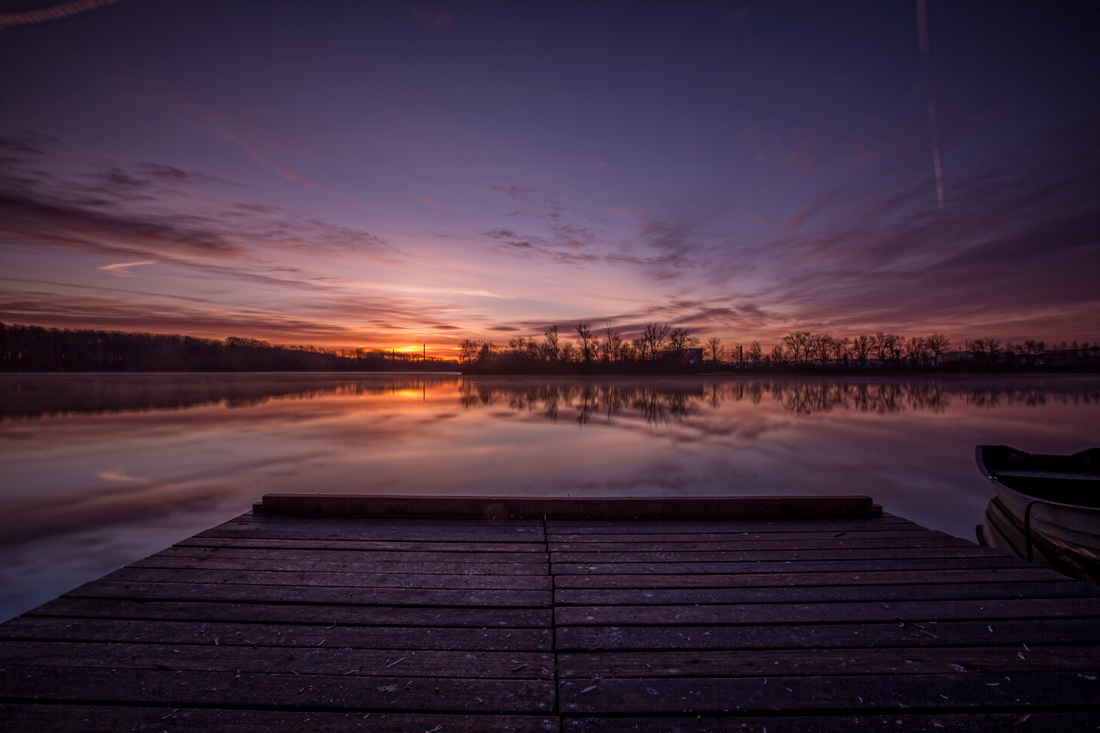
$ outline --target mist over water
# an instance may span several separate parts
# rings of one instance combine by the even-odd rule
[[[971,541],[992,492],[973,464],[974,445],[1005,443],[1031,452],[1068,453],[1100,444],[1100,379],[1092,377],[887,379],[625,378],[468,378],[455,375],[175,374],[117,375],[53,375],[0,376],[0,618],[6,618],[242,512],[267,492],[399,494],[593,496],[794,495],[869,494],[888,511]]]

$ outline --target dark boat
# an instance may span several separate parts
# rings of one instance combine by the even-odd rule
[[[1091,448],[1068,456],[1033,454],[1002,446],[977,446],[976,459],[979,469],[990,479],[997,496],[987,510],[983,544],[1003,545],[1030,560],[1037,547],[1046,563],[1066,572],[1066,566],[1078,570],[1096,568],[1100,562],[1100,448]]]

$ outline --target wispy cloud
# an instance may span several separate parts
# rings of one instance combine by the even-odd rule
[[[503,193],[509,197],[531,197],[540,194],[541,190],[537,187],[531,186],[527,186],[509,185],[505,186],[499,185],[494,185],[489,188]]]
[[[110,255],[123,256],[143,253],[167,256],[178,254],[221,258],[246,254],[243,249],[230,241],[220,232],[169,216],[153,218],[99,213],[61,204],[38,200],[27,196],[0,194],[0,235],[14,241],[74,249]]]
[[[457,290],[451,291],[457,294],[498,299],[505,299],[507,296],[500,295],[491,291],[482,289],[476,289],[472,290]]]
[[[0,150],[4,151],[9,154],[14,154],[22,156],[27,154],[40,155],[45,153],[47,146],[60,142],[56,137],[30,131],[22,131],[12,134],[0,135]]]
[[[8,13],[0,14],[0,29],[11,26],[40,23],[60,19],[77,15],[121,2],[121,0],[73,0],[73,1],[26,12]]]
[[[826,154],[818,131],[804,128],[796,128],[785,134],[776,131],[767,126],[754,126],[741,130],[745,149],[757,163],[779,165],[799,178],[807,178],[817,172],[822,157]]]
[[[411,333],[425,335],[450,333],[453,329],[446,309],[418,300],[365,294],[350,289],[336,288],[285,304],[271,305],[229,304],[215,296],[182,298],[164,294],[148,294],[62,283],[39,289],[7,278],[8,285],[0,294],[0,321],[40,324],[72,328],[99,328],[161,332],[220,337],[243,334],[281,343],[350,344],[392,344],[394,339],[403,340]]]
[[[160,259],[175,261],[246,260],[255,262],[262,258],[261,248],[280,253],[339,252],[390,262],[398,255],[385,239],[371,232],[332,224],[277,207],[231,202],[221,198],[196,198],[179,190],[213,184],[234,185],[202,172],[153,163],[124,167],[113,163],[67,180],[21,171],[16,165],[0,176],[0,234],[10,241],[74,250],[133,260]]]
[[[356,209],[363,209],[362,205],[341,191],[276,162],[273,150],[288,151],[301,151],[305,146],[299,141],[291,139],[272,124],[260,118],[256,111],[228,112],[206,107],[178,94],[171,94],[161,91],[143,93],[131,90],[123,95],[130,101],[158,109],[183,126],[201,130],[240,149],[257,165],[287,181],[294,183],[304,188],[338,200]]]
[[[305,188],[339,200],[348,205],[358,209],[363,208],[360,204],[341,192],[281,166],[277,165],[271,161],[268,154],[258,145],[243,139],[237,134],[228,130],[215,128],[214,133],[218,136],[242,149],[255,162],[259,165],[284,179],[300,185]]]
[[[152,265],[157,262],[154,260],[143,260],[139,261],[115,263],[102,266],[96,269],[107,271],[119,277],[131,277],[135,274],[129,269],[134,267]]]

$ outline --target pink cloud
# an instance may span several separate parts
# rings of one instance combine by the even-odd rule
[[[643,234],[652,234],[661,231],[669,226],[669,221],[645,221],[637,229]]]
[[[435,32],[441,32],[445,30],[453,24],[455,20],[454,15],[450,12],[439,10],[433,10],[424,6],[417,5],[413,7],[411,15],[415,22]]]

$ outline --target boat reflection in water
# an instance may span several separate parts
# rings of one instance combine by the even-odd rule
[[[983,524],[976,527],[980,544],[1008,550],[1021,557],[1040,563],[1072,577],[1100,584],[1100,448],[1091,448],[1068,456],[1032,454],[1001,445],[977,447],[975,455],[979,468],[991,481],[996,494],[987,507]]]

